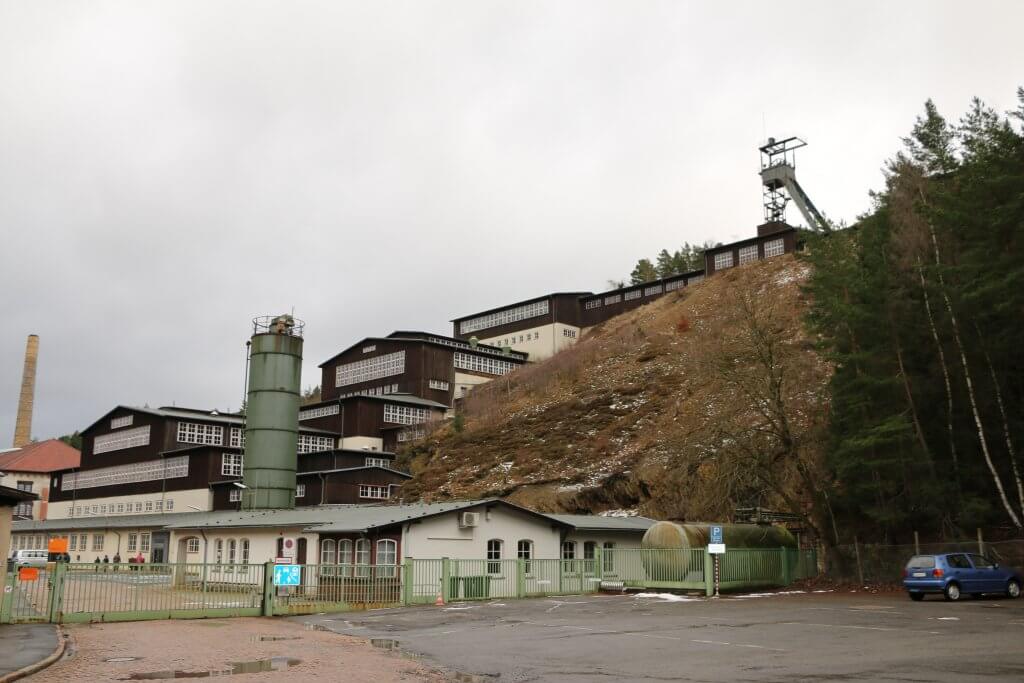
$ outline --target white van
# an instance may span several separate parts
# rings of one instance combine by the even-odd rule
[[[10,563],[14,569],[25,566],[45,568],[48,560],[48,551],[39,549],[35,550],[29,550],[24,549],[20,550],[16,550],[10,559]]]

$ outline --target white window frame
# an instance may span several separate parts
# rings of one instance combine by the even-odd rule
[[[454,355],[454,367],[493,375],[504,375],[510,373],[518,367],[517,364],[508,361],[481,355],[462,352],[456,352]]]
[[[135,428],[94,437],[92,451],[93,455],[150,445],[150,425],[146,425]]]
[[[306,494],[306,484],[302,483],[296,485],[296,491],[295,498],[304,498]]]
[[[332,450],[335,446],[335,442],[334,437],[330,436],[312,435],[299,433],[297,441],[297,452],[300,454]]]
[[[301,421],[340,414],[340,406],[336,403],[327,405],[304,409],[299,411],[299,420]]]
[[[492,575],[501,574],[502,557],[504,544],[501,539],[489,539],[486,545],[487,573]]]
[[[134,415],[128,415],[124,416],[118,417],[111,419],[110,426],[111,429],[117,429],[128,426],[132,426],[133,422]]]
[[[405,350],[399,351],[339,365],[335,369],[336,388],[369,381],[405,373]]]
[[[734,263],[732,249],[714,254],[714,266],[716,271],[733,267]]]
[[[384,422],[409,425],[424,423],[429,420],[431,411],[427,408],[423,408],[411,406],[389,403],[385,403],[384,407],[383,418]]]
[[[354,546],[355,550],[354,554],[355,576],[365,577],[370,576],[370,560],[371,548],[369,539],[361,538],[356,541]]]
[[[235,487],[233,485],[229,491],[229,502],[240,502],[242,498],[242,490]]]
[[[785,253],[785,242],[784,238],[778,238],[770,240],[764,242],[764,257],[769,258],[782,255]]]
[[[224,429],[222,426],[188,422],[179,422],[177,428],[176,441],[179,443],[188,443],[219,446],[223,445],[223,437]]]
[[[243,473],[243,455],[240,453],[222,453],[221,471],[221,475],[226,476],[242,477]]]
[[[390,460],[383,458],[370,457],[366,457],[364,461],[364,466],[369,467],[377,467],[390,468]]]
[[[741,265],[759,260],[758,249],[757,244],[744,246],[739,248],[738,253],[738,264]]]
[[[199,538],[195,537],[187,538],[186,549],[186,553],[193,554],[198,554],[200,551],[200,542]]]
[[[625,301],[635,300],[641,298],[643,292],[639,289],[638,289],[625,292],[623,297]]]
[[[500,326],[548,314],[550,310],[548,299],[533,302],[474,317],[459,322],[459,328],[460,334],[465,334],[476,331]]]
[[[187,477],[189,465],[189,456],[185,455],[122,465],[92,469],[66,474],[61,478],[61,491],[71,491],[98,487]]]
[[[360,498],[382,500],[388,499],[390,495],[390,485],[370,485],[360,484],[358,489]]]
[[[380,578],[392,578],[396,575],[397,563],[397,543],[392,539],[380,539],[376,541],[375,564],[377,566],[376,575]],[[382,561],[382,554],[384,559],[389,561]]]

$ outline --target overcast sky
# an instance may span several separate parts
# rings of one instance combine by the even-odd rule
[[[42,439],[83,428],[117,404],[237,408],[242,400],[245,343],[253,316],[294,310],[307,324],[303,383],[319,384],[318,363],[360,338],[408,328],[450,333],[450,318],[552,291],[602,289],[609,278],[627,276],[637,259],[686,242],[729,241],[752,235],[762,216],[757,147],[766,136],[800,135],[811,144],[799,153],[798,177],[820,210],[848,222],[868,208],[867,190],[880,186],[882,161],[895,151],[928,96],[955,119],[975,94],[1002,111],[1014,106],[1014,89],[1024,81],[1024,3],[791,2],[424,2],[92,1],[0,0],[0,394],[0,448],[12,438],[26,334],[42,337],[33,434]]]

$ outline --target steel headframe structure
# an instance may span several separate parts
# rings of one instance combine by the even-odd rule
[[[791,200],[795,202],[811,230],[819,232],[829,232],[832,228],[815,206],[797,181],[795,173],[795,150],[808,144],[796,136],[777,141],[775,138],[769,138],[767,144],[759,148],[761,155],[761,167],[760,174],[762,179],[765,216],[766,222],[785,222],[785,205]]]

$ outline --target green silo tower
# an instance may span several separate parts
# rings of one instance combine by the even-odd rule
[[[242,501],[244,510],[295,508],[298,426],[298,413],[300,401],[303,323],[287,314],[274,317],[266,316],[254,319],[254,331],[251,340],[246,412]]]

